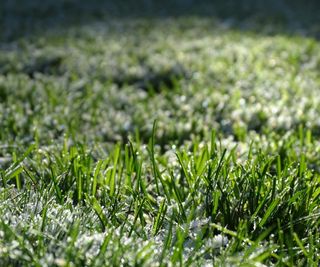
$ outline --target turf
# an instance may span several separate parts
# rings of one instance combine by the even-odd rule
[[[94,1],[85,5],[72,1],[34,1],[19,5],[17,1],[3,1],[1,25],[0,72],[0,266],[319,266],[320,168],[320,120],[319,73],[320,69],[319,18],[314,1],[300,9],[299,1],[273,1],[268,7],[260,1],[248,8],[252,1],[230,2],[229,6],[221,1],[197,5],[191,1],[167,1],[163,5],[143,1],[144,12],[129,0],[122,6],[113,2]]]

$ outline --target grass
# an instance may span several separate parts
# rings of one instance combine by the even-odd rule
[[[320,46],[315,34],[317,14],[304,19],[302,26],[312,22],[313,27],[300,29],[304,36],[281,23],[291,16],[278,14],[267,23],[251,16],[244,21],[241,11],[233,18],[210,17],[200,5],[193,15],[176,7],[179,16],[173,18],[164,12],[160,17],[150,11],[151,16],[129,16],[124,10],[122,19],[117,18],[116,6],[105,4],[114,13],[110,18],[100,11],[98,1],[93,2],[83,20],[70,6],[74,1],[58,1],[49,9],[31,2],[21,6],[4,2],[11,14],[0,21],[7,28],[1,36],[0,62],[0,266],[319,266],[320,169],[319,86]],[[67,26],[62,28],[57,16],[65,4],[70,16],[62,20]],[[26,20],[24,16],[34,9],[38,12]],[[52,25],[45,13],[52,12]],[[217,4],[217,9],[223,13],[223,6]]]

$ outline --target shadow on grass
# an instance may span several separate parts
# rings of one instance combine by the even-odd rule
[[[268,29],[264,34],[296,34],[320,39],[320,2],[316,0],[303,1],[297,0],[272,0],[268,1],[258,0],[205,0],[201,1],[191,0],[166,0],[162,1],[140,0],[105,1],[99,0],[82,1],[78,0],[30,0],[26,1],[14,0],[1,0],[0,5],[0,25],[1,29],[0,40],[3,43],[11,42],[26,37],[38,36],[45,32],[56,31],[98,22],[108,21],[110,19],[122,20],[138,18],[157,18],[186,17],[190,16],[210,18],[227,23],[237,30],[250,30],[259,32],[261,28]]]

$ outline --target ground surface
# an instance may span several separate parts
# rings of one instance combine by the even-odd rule
[[[319,234],[320,198],[320,141],[320,69],[319,18],[316,1],[300,6],[298,1],[273,1],[267,6],[261,1],[218,1],[214,4],[195,5],[195,1],[168,1],[162,5],[146,1],[139,4],[127,0],[123,6],[112,2],[93,1],[87,4],[63,0],[57,1],[5,1],[1,2],[0,88],[0,266],[272,266],[319,266],[320,240]]]

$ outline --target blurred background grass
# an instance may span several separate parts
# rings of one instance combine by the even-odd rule
[[[98,0],[85,1],[75,0],[1,0],[0,5],[0,99],[4,104],[0,113],[0,128],[6,129],[0,133],[0,139],[5,143],[15,144],[19,141],[25,144],[33,140],[35,134],[45,144],[64,136],[64,132],[76,140],[91,139],[109,142],[124,141],[138,130],[142,139],[147,142],[150,136],[154,119],[159,119],[158,142],[164,146],[171,141],[179,145],[195,136],[202,138],[207,136],[212,128],[217,129],[226,136],[233,135],[236,140],[244,140],[248,130],[269,136],[277,130],[280,136],[292,129],[296,130],[301,125],[307,125],[316,136],[320,133],[318,88],[320,63],[318,41],[320,37],[319,1],[259,0],[218,0],[214,1],[176,0],[153,1],[141,0],[106,1]],[[300,38],[295,35],[311,38]]]
[[[202,17],[211,18],[216,21],[226,22],[236,29],[262,31],[266,34],[286,33],[303,35],[320,39],[320,2],[316,0],[309,0],[305,1],[295,0],[216,0],[212,1],[206,0],[201,1],[191,0],[167,0],[161,1],[139,0],[108,1],[98,0],[85,1],[75,0],[1,0],[0,5],[0,25],[1,29],[0,38],[1,42],[13,41],[23,37],[50,31],[54,31],[113,19],[153,18],[190,17]]]

